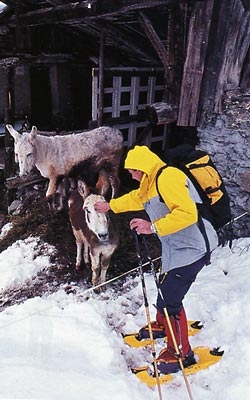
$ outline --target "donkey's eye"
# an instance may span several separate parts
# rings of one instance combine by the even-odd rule
[[[33,153],[29,153],[28,152],[27,157],[30,157],[32,154]]]

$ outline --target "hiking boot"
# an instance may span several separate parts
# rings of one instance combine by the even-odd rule
[[[165,334],[164,327],[157,322],[159,321],[152,321],[151,323],[151,327],[153,336],[153,339],[165,338]],[[149,331],[149,327],[148,325],[143,327],[139,330],[137,337],[138,340],[147,339],[151,338],[150,337]]]
[[[158,373],[161,374],[169,374],[177,372],[181,369],[180,364],[176,355],[173,355],[168,349],[164,349],[159,355],[159,358],[155,361],[157,361],[157,365]],[[185,368],[192,365],[196,364],[195,355],[194,357],[194,352],[190,349],[186,356],[182,358],[181,357],[184,369]]]
[[[150,325],[151,325],[152,330],[153,338],[154,339],[164,338],[166,335],[164,326],[165,326],[166,321],[165,317],[161,312],[157,311],[156,316],[156,321],[152,321]],[[138,340],[147,339],[151,338],[150,337],[149,333],[149,329],[148,325],[140,329],[138,334],[137,337]]]
[[[158,373],[160,375],[164,375],[178,372],[181,368],[178,358],[175,354],[168,349],[167,348],[162,350],[158,357],[156,361]],[[197,363],[194,353],[191,349],[185,357],[181,357],[182,363],[184,368],[188,367]],[[152,364],[149,368],[149,373],[153,376],[155,376],[154,364],[152,362]]]

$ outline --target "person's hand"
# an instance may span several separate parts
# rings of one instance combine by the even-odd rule
[[[132,231],[134,229],[137,233],[138,234],[150,234],[152,233],[151,226],[151,222],[148,221],[143,219],[137,218],[135,218],[130,221],[130,227]]]
[[[96,212],[104,213],[108,212],[110,210],[110,206],[108,202],[104,201],[100,201],[96,203],[95,203],[94,207]]]

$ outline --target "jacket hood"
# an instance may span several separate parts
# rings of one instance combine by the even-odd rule
[[[166,164],[154,153],[146,146],[136,146],[131,150],[129,151],[125,160],[124,168],[127,169],[132,169],[141,171],[145,173],[149,176],[152,172],[157,170],[162,166]]]

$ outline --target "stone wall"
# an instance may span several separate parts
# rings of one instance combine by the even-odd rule
[[[235,218],[239,216],[250,209],[250,89],[246,90],[238,89],[240,90],[228,91],[223,101],[223,114],[212,119],[207,123],[206,127],[198,130],[201,143],[200,147],[210,153],[223,178],[231,200],[233,217]],[[236,236],[250,236],[250,214],[238,219],[234,226]]]

